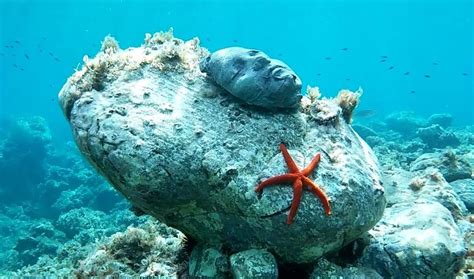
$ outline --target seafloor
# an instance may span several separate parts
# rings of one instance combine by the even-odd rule
[[[106,183],[83,159],[72,142],[61,144],[53,144],[48,123],[40,116],[18,119],[2,119],[0,127],[0,171],[4,185],[0,193],[0,236],[2,240],[0,252],[0,273],[2,277],[23,276],[50,276],[82,278],[92,276],[119,275],[123,277],[158,276],[187,278],[190,250],[193,244],[180,233],[147,216],[136,217],[129,209],[129,204]],[[380,162],[383,173],[389,208],[406,195],[417,196],[430,181],[441,181],[440,188],[430,190],[430,195],[436,196],[454,190],[456,197],[462,203],[453,208],[451,201],[444,204],[456,218],[457,229],[464,233],[467,251],[464,264],[457,274],[459,279],[474,275],[474,239],[472,231],[474,220],[474,183],[472,170],[474,165],[474,126],[458,127],[451,125],[454,120],[449,114],[436,114],[424,119],[412,112],[401,112],[383,117],[375,115],[354,118],[353,126],[374,150]],[[298,274],[317,278],[319,274],[347,274],[343,270],[362,267],[359,260],[365,254],[363,237],[350,244],[338,254],[326,256],[314,270],[305,266],[279,266],[280,277]],[[329,266],[333,273],[325,273],[324,266]]]

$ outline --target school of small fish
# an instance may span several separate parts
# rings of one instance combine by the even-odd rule
[[[46,37],[42,37],[36,44],[36,49],[28,49],[22,45],[21,40],[15,40],[3,45],[3,50],[0,51],[0,61],[5,62],[3,60],[10,56],[12,57],[14,62],[11,65],[12,68],[21,72],[25,72],[28,68],[28,63],[30,63],[36,58],[40,56],[45,55],[49,58],[52,63],[60,63],[61,59],[51,51],[45,50],[44,45],[48,39]],[[388,55],[381,55],[378,57],[379,63],[386,64],[390,63],[388,67],[384,68],[388,71],[392,71],[396,70],[395,65],[391,64]],[[369,110],[359,115],[361,117],[371,117],[374,113]],[[432,76],[428,73],[416,73],[425,79],[430,79]],[[416,74],[411,71],[401,71],[403,76],[410,76]],[[329,63],[334,58],[330,56],[324,56],[323,59]],[[343,47],[339,49],[345,53],[350,52],[350,48],[346,47]],[[441,64],[437,61],[433,61],[432,65],[436,67]],[[460,72],[461,76],[466,77],[470,75],[466,72]],[[206,37],[204,41],[211,42],[211,37]],[[237,44],[239,40],[233,39],[231,43]],[[414,94],[417,92],[412,89],[407,93]],[[319,72],[315,75],[319,77],[323,75],[323,73]],[[345,81],[351,81],[351,77],[346,77]],[[277,56],[282,57],[283,53],[278,53]],[[49,87],[52,87],[51,83]]]

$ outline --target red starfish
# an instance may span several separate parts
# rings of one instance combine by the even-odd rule
[[[326,215],[331,215],[331,210],[328,198],[325,193],[321,190],[319,186],[312,181],[308,177],[317,166],[320,160],[320,153],[317,153],[307,167],[301,171],[299,169],[291,157],[285,145],[280,143],[280,148],[290,173],[288,173],[272,177],[262,182],[256,187],[255,191],[258,192],[262,191],[267,186],[293,182],[293,197],[290,210],[287,221],[288,224],[291,224],[296,214],[301,200],[303,189],[303,185],[307,187],[310,191],[318,197],[321,201],[325,210]]]

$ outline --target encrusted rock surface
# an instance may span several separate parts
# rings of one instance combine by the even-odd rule
[[[254,278],[269,279],[278,279],[278,270],[277,263],[273,255],[266,250],[256,249],[251,249],[249,250],[243,251],[232,255],[230,258],[230,264],[233,278],[238,279]]]
[[[386,190],[388,206],[395,204],[413,202],[420,199],[431,200],[440,203],[450,211],[454,218],[459,219],[465,217],[467,213],[466,208],[460,197],[456,193],[451,186],[443,177],[441,173],[437,169],[429,168],[412,173],[404,170],[395,168],[395,169],[389,171],[385,171],[384,180],[384,185]]]
[[[386,209],[383,219],[370,231],[372,238],[371,242],[364,252],[360,262],[363,266],[372,268],[385,278],[454,278],[462,265],[466,250],[463,236],[453,219],[450,212],[438,202],[420,199],[414,202],[400,203]]]
[[[448,146],[454,147],[459,145],[460,141],[453,132],[448,131],[443,128],[437,124],[435,124],[425,128],[419,128],[416,133],[418,137],[420,137],[422,141],[430,147],[435,148],[442,148]]]
[[[457,180],[450,183],[450,184],[454,190],[458,195],[460,198],[464,203],[467,209],[472,213],[474,213],[474,179],[460,179],[462,180]]]
[[[410,167],[410,171],[413,172],[426,169],[430,167],[438,169],[442,174],[446,181],[450,182],[461,179],[471,178],[473,174],[473,167],[463,156],[459,156],[451,150],[448,150],[444,152],[426,153],[422,155],[413,162]]]
[[[196,245],[193,249],[190,256],[188,268],[188,273],[191,278],[227,278],[229,270],[229,261],[228,256],[221,251],[214,247],[206,247],[203,245]]]
[[[367,145],[342,118],[341,109],[332,99],[315,100],[294,111],[269,112],[242,104],[224,90],[212,84],[199,69],[199,61],[207,55],[207,51],[199,47],[197,39],[184,42],[175,38],[169,32],[146,37],[145,46],[121,50],[111,42],[93,59],[84,58],[85,66],[69,79],[60,92],[60,102],[72,128],[76,142],[84,155],[136,208],[183,232],[199,242],[224,247],[233,253],[254,248],[265,248],[283,262],[310,262],[327,253],[338,249],[374,226],[381,217],[385,206],[385,199],[376,158]],[[296,162],[301,167],[306,166],[317,152],[321,152],[321,163],[310,177],[326,192],[330,199],[332,215],[326,216],[319,200],[308,191],[304,191],[300,207],[293,224],[287,226],[286,219],[292,195],[292,185],[268,187],[260,196],[255,193],[254,188],[262,179],[288,172],[278,146],[281,142],[285,143]]]
[[[382,279],[383,277],[378,274],[375,270],[367,267],[357,267],[351,266],[345,267],[341,267],[325,259],[321,259],[316,265],[314,269],[309,278],[311,279],[340,278],[353,278],[376,279]]]

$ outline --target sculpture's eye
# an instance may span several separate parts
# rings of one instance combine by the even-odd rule
[[[269,64],[270,62],[269,60],[264,58],[265,57],[258,57],[255,61],[254,65],[253,66],[253,70],[256,71],[257,71],[263,68]]]
[[[238,59],[235,59],[233,63],[233,67],[234,67],[238,70],[240,70],[244,68],[245,67],[245,63],[244,59],[240,58],[236,58]]]
[[[250,56],[255,56],[260,52],[256,50],[255,50],[251,50],[248,52]]]

